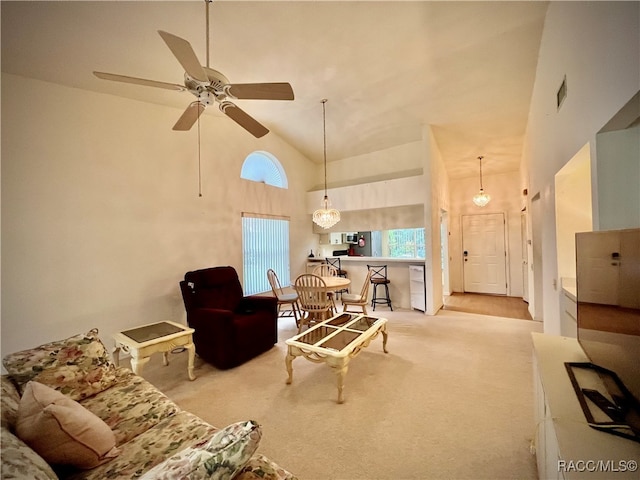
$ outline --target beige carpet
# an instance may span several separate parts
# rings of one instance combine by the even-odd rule
[[[351,363],[345,382],[345,404],[337,404],[336,378],[329,367],[299,358],[294,361],[293,385],[286,385],[285,352],[284,340],[296,333],[292,319],[281,319],[280,340],[273,349],[248,363],[229,371],[220,371],[196,358],[196,381],[187,381],[185,353],[171,355],[169,367],[162,366],[160,355],[151,358],[144,375],[181,406],[218,427],[246,419],[256,419],[263,427],[263,436],[259,450],[304,480],[352,479],[533,479],[537,477],[535,459],[528,448],[534,433],[533,409],[531,331],[542,331],[537,322],[444,311],[433,317],[412,311],[391,312],[381,308],[375,314],[389,318],[389,354],[383,354],[381,335]]]

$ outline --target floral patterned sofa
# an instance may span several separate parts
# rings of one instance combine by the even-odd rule
[[[152,385],[126,368],[114,366],[95,329],[90,332],[4,356],[3,363],[8,374],[1,377],[1,478],[55,479],[60,478],[98,480],[119,478],[136,479],[181,479],[296,480],[293,475],[256,451],[261,435],[260,426],[252,421],[242,422],[220,429],[181,409]]]

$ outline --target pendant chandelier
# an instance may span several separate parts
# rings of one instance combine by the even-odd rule
[[[479,193],[473,196],[473,203],[479,207],[483,207],[487,205],[491,199],[490,195],[485,193],[483,189],[482,178],[482,163],[483,155],[478,157],[480,164],[480,188]]]
[[[325,229],[328,229],[340,221],[340,214],[338,210],[331,208],[331,204],[328,198],[327,189],[327,168],[326,145],[326,117],[325,106],[327,99],[321,100],[323,108],[323,134],[324,156],[324,190],[325,192],[323,201],[320,208],[313,213],[313,222]]]

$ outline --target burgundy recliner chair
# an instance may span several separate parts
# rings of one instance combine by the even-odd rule
[[[236,270],[230,266],[223,266],[187,272],[180,286],[186,310],[188,325],[195,330],[193,338],[197,354],[204,360],[220,369],[228,369],[239,365],[270,349],[277,341],[277,299],[273,297],[251,296],[244,297],[242,288]]]

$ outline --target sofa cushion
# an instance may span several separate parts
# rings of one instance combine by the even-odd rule
[[[111,430],[102,420],[78,403],[46,385],[32,381],[27,384],[19,405],[16,434],[50,464],[72,465],[79,468],[90,469],[116,456],[119,452],[115,447],[115,436]]]
[[[33,380],[56,389],[75,400],[86,398],[110,387],[115,383],[115,368],[106,349],[98,337],[98,329],[93,329],[87,333],[73,336],[66,339],[48,343],[35,348],[13,353],[4,357],[3,364],[22,394],[28,381]]]
[[[161,463],[146,473],[142,478],[148,480],[171,480],[179,478],[188,478],[192,480],[210,479],[221,480],[231,480],[246,464],[257,449],[261,436],[260,426],[255,421],[247,421],[233,424],[217,432],[205,445],[188,448]]]
[[[2,428],[13,428],[17,418],[18,407],[20,402],[20,396],[15,385],[7,375],[2,375],[0,382],[0,415]]]
[[[3,426],[1,430],[0,445],[0,449],[2,457],[0,478],[5,479],[53,480],[58,480],[57,476],[48,463],[32,449],[16,436],[7,428]]]
[[[154,427],[139,435],[119,447],[122,452],[118,457],[109,462],[87,471],[78,472],[64,476],[68,480],[100,480],[121,478],[132,479],[140,477],[143,473],[175,454],[187,448],[207,441],[214,434],[217,429],[189,412],[181,411],[159,423]]]
[[[263,480],[267,479],[276,480],[298,480],[295,476],[280,466],[270,459],[261,454],[255,454],[233,480]]]
[[[79,402],[87,409],[99,417],[111,428],[116,438],[116,445],[120,445],[143,433],[165,419],[179,411],[178,406],[150,383],[124,367],[117,367],[116,372],[117,383],[110,388]]]

